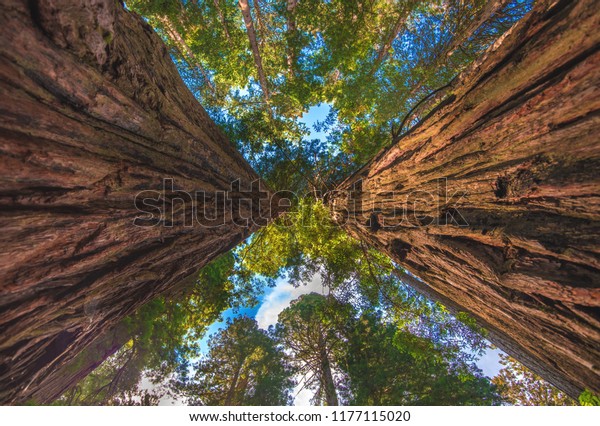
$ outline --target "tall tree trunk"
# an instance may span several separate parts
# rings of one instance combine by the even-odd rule
[[[327,351],[326,343],[322,332],[319,335],[319,355],[321,374],[321,386],[323,387],[325,395],[325,401],[328,406],[338,406],[339,404],[332,372],[330,360]]]
[[[239,378],[244,362],[245,361],[241,361],[237,366],[233,377],[226,397],[223,405],[230,406],[234,405],[233,403],[236,390],[238,383]]]
[[[23,402],[42,388],[42,384],[98,336],[146,302],[192,274],[217,255],[230,249],[262,224],[270,217],[269,205],[256,203],[260,192],[246,190],[258,177],[215,125],[183,83],[162,42],[141,17],[128,12],[115,0],[42,0],[26,2],[15,0],[2,2],[0,14],[0,229],[0,403]],[[192,207],[206,208],[213,217],[217,205],[224,223],[209,228],[192,221]],[[162,184],[165,178],[173,179],[175,189],[206,192],[208,197],[196,199]],[[227,191],[238,180],[225,207],[217,191]],[[137,193],[144,190],[150,199],[144,204],[133,202]],[[200,216],[200,221],[207,226],[208,220]],[[137,206],[153,214],[139,212]]]
[[[399,16],[390,32],[386,38],[384,42],[379,48],[375,59],[371,68],[370,75],[374,74],[379,68],[382,63],[387,57],[394,41],[397,37],[401,30],[404,29],[409,14],[408,10],[403,9],[399,12]]]
[[[259,46],[262,51],[264,44],[264,37],[265,33],[264,22],[261,8],[259,2],[259,0],[253,0],[252,2],[254,9],[256,17],[256,20],[258,31],[262,33],[263,35],[262,37],[258,37]]]
[[[287,27],[286,34],[287,41],[286,46],[286,61],[288,69],[288,74],[291,79],[295,74],[294,69],[296,59],[295,46],[294,41],[296,37],[297,28],[296,23],[295,11],[298,1],[299,0],[287,0],[286,13],[286,23]]]
[[[451,302],[459,310],[470,312],[491,331],[492,340],[542,376],[575,398],[584,387],[600,392],[600,241],[600,139],[600,92],[599,15],[594,1],[539,2],[528,16],[518,23],[460,78],[431,114],[396,144],[383,151],[354,175],[343,182],[329,200],[334,218],[354,236],[382,250],[408,270],[422,279],[437,297]]]
[[[261,89],[266,102],[269,103],[270,95],[266,78],[263,67],[262,60],[257,40],[255,29],[253,23],[249,5],[247,0],[239,0],[239,6],[241,10],[249,41]]]

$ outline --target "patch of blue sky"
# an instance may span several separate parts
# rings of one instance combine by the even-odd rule
[[[327,139],[328,133],[318,124],[324,122],[330,113],[332,108],[331,104],[327,103],[320,103],[320,104],[311,106],[299,119],[300,122],[306,125],[309,130],[309,139],[319,139],[324,141]]]
[[[240,316],[246,316],[255,319],[260,327],[266,330],[272,325],[276,324],[279,313],[289,306],[291,302],[299,297],[303,294],[307,294],[313,292],[324,293],[321,277],[316,274],[312,279],[303,285],[295,287],[289,283],[288,279],[284,277],[277,279],[274,286],[265,288],[265,290],[258,298],[258,303],[253,307],[240,307],[233,309],[229,309],[223,312],[220,319],[209,326],[203,338],[200,342],[201,352],[206,353],[208,346],[208,341],[211,335],[227,327],[227,320],[232,320]]]

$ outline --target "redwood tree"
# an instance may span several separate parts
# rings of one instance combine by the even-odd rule
[[[221,253],[236,245],[270,217],[268,203],[256,201],[268,191],[250,186],[258,177],[216,126],[183,83],[162,42],[142,18],[125,10],[121,4],[113,0],[40,0],[27,2],[12,0],[1,3],[0,14],[0,230],[0,403],[25,402],[42,384],[88,344],[152,297],[167,291]],[[208,217],[199,216],[203,225],[216,215],[224,220],[221,226],[201,226],[192,218],[192,208],[208,209]],[[135,195],[145,189],[150,200],[134,203]],[[206,197],[192,197],[179,190],[206,192]],[[173,188],[162,185],[163,179],[172,179]],[[224,205],[221,191],[230,191]]]
[[[519,22],[453,83],[436,108],[419,124],[341,184],[329,200],[335,219],[352,235],[384,251],[407,270],[422,279],[429,295],[450,303],[453,308],[472,313],[490,331],[492,341],[575,398],[584,388],[600,391],[600,288],[600,209],[600,117],[599,20],[595,1],[540,1],[526,18]]]

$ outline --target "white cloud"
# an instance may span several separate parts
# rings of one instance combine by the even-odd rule
[[[298,384],[293,391],[294,399],[293,406],[311,406],[311,400],[314,396],[314,392],[304,387],[304,380],[300,377],[296,377]]]
[[[487,349],[484,354],[476,363],[478,367],[482,370],[485,375],[491,378],[497,375],[502,367],[500,360],[499,355],[504,353],[500,349],[496,348],[492,349]]]
[[[316,292],[323,294],[322,280],[320,275],[315,274],[309,282],[298,287],[293,286],[283,279],[278,281],[276,285],[270,293],[265,297],[256,315],[256,320],[260,328],[266,329],[271,325],[276,325],[279,313],[289,306],[291,301],[296,300],[300,295]]]

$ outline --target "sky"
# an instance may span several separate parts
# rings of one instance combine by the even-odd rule
[[[324,140],[327,136],[326,132],[321,131],[317,131],[312,127],[315,123],[320,121],[324,121],[331,109],[331,105],[327,103],[323,103],[313,106],[305,113],[300,117],[299,122],[306,124],[309,128],[310,132],[309,139],[320,139]]]

